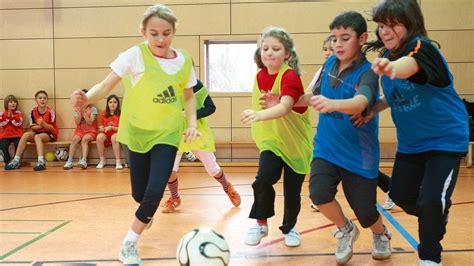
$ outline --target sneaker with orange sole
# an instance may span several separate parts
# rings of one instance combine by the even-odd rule
[[[163,207],[162,212],[163,213],[173,213],[178,206],[180,205],[181,201],[180,197],[175,198],[171,197],[161,206]]]
[[[241,198],[238,192],[234,189],[233,185],[229,183],[229,187],[227,192],[226,193],[234,206],[237,207],[241,204]]]

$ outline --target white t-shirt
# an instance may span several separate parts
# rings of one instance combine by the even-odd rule
[[[132,84],[135,85],[140,79],[144,72],[145,68],[140,48],[138,46],[134,46],[119,55],[117,59],[113,61],[110,65],[110,67],[118,76],[123,77],[130,74],[132,75]],[[177,50],[172,48],[171,50],[178,56],[169,59],[165,58],[155,57],[155,58],[161,67],[167,74],[171,75],[176,73],[184,66],[185,58],[183,54]],[[196,75],[193,67],[190,73],[190,76],[186,88],[191,88],[197,84]]]
[[[310,90],[308,91],[312,91],[314,86],[318,79],[321,74],[322,67],[318,69],[309,85],[307,88],[308,89]]]

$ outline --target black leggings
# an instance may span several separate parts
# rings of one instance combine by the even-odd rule
[[[301,206],[301,190],[305,175],[294,172],[281,158],[270,151],[264,151],[260,153],[258,173],[255,180],[252,185],[254,196],[254,202],[249,217],[255,219],[266,219],[272,217],[275,213],[274,209],[275,193],[273,185],[279,181],[281,177],[282,171],[284,168],[284,215],[282,224],[279,228],[285,235],[296,225],[297,219]]]
[[[407,154],[397,153],[393,170],[391,186],[389,195],[397,205],[401,207],[406,213],[417,216],[419,227],[418,229],[420,242],[418,249],[420,259],[440,262],[442,247],[440,242],[443,238],[446,231],[449,209],[451,205],[451,197],[456,183],[460,165],[460,160],[464,154],[442,151],[430,151],[414,154]]]
[[[132,196],[140,205],[135,214],[138,219],[147,225],[158,208],[171,173],[177,151],[176,147],[164,144],[159,144],[154,146],[151,150],[146,153],[139,153],[129,150],[131,182]]]
[[[6,165],[11,159],[9,152],[9,147],[10,143],[14,142],[15,152],[16,152],[20,139],[20,137],[17,137],[13,138],[6,138],[0,139],[0,148],[2,151],[4,155],[4,161]]]

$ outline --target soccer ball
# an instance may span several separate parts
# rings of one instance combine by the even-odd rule
[[[214,266],[221,265],[229,265],[230,251],[227,243],[223,236],[217,233],[213,230],[209,228],[199,228],[193,230],[185,235],[181,240],[177,248],[177,260],[181,266],[206,265],[210,265]]]
[[[63,161],[67,160],[68,156],[68,149],[64,147],[58,147],[56,150],[55,155],[57,160],[59,161],[63,160]]]

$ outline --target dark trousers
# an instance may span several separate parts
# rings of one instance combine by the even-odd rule
[[[387,175],[380,171],[378,172],[377,185],[383,192],[388,193],[390,189],[390,180],[391,180],[390,176]]]
[[[135,214],[138,219],[144,223],[148,224],[158,208],[171,173],[177,151],[176,147],[164,144],[159,144],[154,146],[151,150],[146,153],[139,153],[129,150],[132,196],[140,205]]]
[[[0,148],[2,151],[4,155],[4,161],[6,165],[11,159],[11,157],[9,151],[9,144],[13,142],[15,149],[14,148],[15,152],[16,152],[20,139],[20,137],[16,137],[12,138],[6,138],[0,139]]]
[[[274,216],[275,191],[273,185],[279,181],[281,177],[282,171],[284,168],[284,215],[282,225],[278,228],[285,234],[289,232],[296,224],[298,215],[301,207],[301,190],[305,175],[294,172],[282,159],[270,151],[264,151],[260,153],[258,173],[255,180],[252,185],[254,193],[254,202],[249,217],[255,219],[266,219]]]
[[[420,242],[418,249],[420,259],[440,262],[442,247],[440,242],[443,238],[446,231],[449,209],[451,205],[451,197],[456,183],[460,165],[460,161],[463,155],[459,153],[440,151],[430,151],[416,154],[407,154],[397,153],[393,170],[391,186],[389,195],[397,205],[401,207],[407,213],[418,217],[419,229],[419,238]]]

